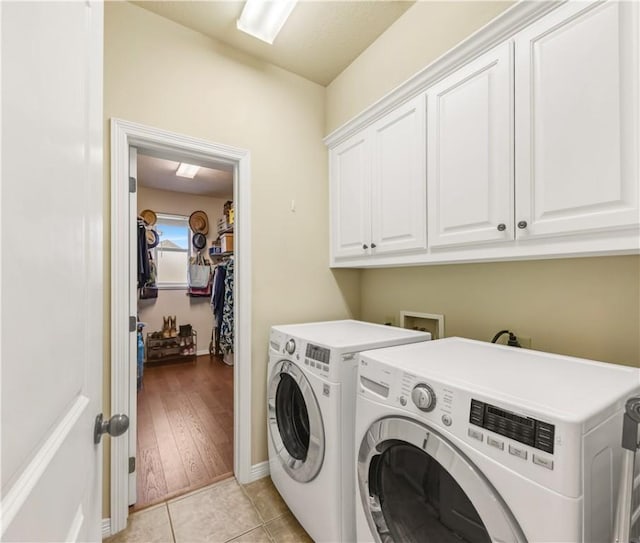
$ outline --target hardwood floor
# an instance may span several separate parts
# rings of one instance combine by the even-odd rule
[[[219,357],[211,358],[207,355],[197,357],[196,363],[180,363],[168,365],[145,367],[142,390],[138,394],[137,465],[137,501],[132,510],[138,510],[207,485],[231,475],[233,468],[233,368],[223,363]]]

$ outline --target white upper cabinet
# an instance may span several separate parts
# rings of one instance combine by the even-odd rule
[[[507,42],[483,55],[442,80],[427,91],[428,147],[428,209],[429,245],[433,247],[469,244],[492,241],[511,241],[514,237],[513,210],[514,200],[513,174],[513,47],[511,42]]]
[[[369,143],[364,134],[357,134],[331,151],[330,156],[331,200],[331,220],[332,254],[334,258],[361,256],[365,253],[364,245],[370,243],[370,191],[369,184],[370,172]]]
[[[425,155],[426,137],[425,114],[425,98],[423,94],[396,109],[359,133],[330,150],[332,259],[357,257],[370,258],[375,255],[420,250],[426,250],[426,170]]]
[[[638,137],[638,100],[639,56],[638,37],[639,3],[612,1],[588,5],[582,2],[567,3],[530,26],[516,36],[515,91],[516,133],[516,210],[517,238],[523,239],[569,233],[598,231],[638,224],[638,156],[640,144]]]
[[[520,2],[325,139],[330,148],[331,193],[332,265],[362,267],[640,253],[640,1]]]
[[[426,137],[424,94],[389,114],[373,125],[371,130],[372,156],[372,176],[371,181],[372,195],[372,246],[374,255],[400,251],[426,249],[426,159],[425,155]]]

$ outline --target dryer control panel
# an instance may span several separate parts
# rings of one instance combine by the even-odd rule
[[[543,417],[532,405],[513,405],[504,394],[492,397],[479,390],[470,390],[470,381],[453,383],[443,374],[429,374],[427,362],[421,372],[409,372],[375,359],[373,354],[360,355],[358,382],[358,406],[364,405],[363,399],[389,407],[389,414],[403,413],[425,423],[459,446],[466,447],[471,457],[475,454],[487,457],[526,478],[566,496],[580,496],[582,482],[580,468],[581,464],[575,460],[580,455],[582,439],[580,425],[568,423],[557,418]]]
[[[554,447],[555,425],[515,413],[472,398],[469,417],[470,423],[498,434],[551,454],[554,454]]]

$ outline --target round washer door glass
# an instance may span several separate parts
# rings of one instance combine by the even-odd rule
[[[460,450],[445,438],[429,427],[408,419],[390,417],[374,423],[360,446],[358,458],[358,476],[361,499],[369,527],[376,541],[401,543],[422,542],[489,543],[493,540],[508,542],[525,542],[526,538],[506,505],[489,482]]]
[[[273,445],[284,469],[294,479],[301,482],[308,482],[315,478],[320,470],[324,457],[324,431],[320,408],[312,388],[302,370],[293,361],[281,360],[274,366],[269,380],[268,399],[268,409],[269,431]]]

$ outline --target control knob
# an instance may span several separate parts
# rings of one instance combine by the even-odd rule
[[[294,339],[289,339],[291,340],[288,340],[285,346],[285,349],[287,353],[291,355],[295,352],[296,346]]]
[[[414,403],[421,411],[428,412],[432,411],[435,407],[436,403],[436,396],[432,388],[426,384],[418,384],[413,389],[411,396]]]

